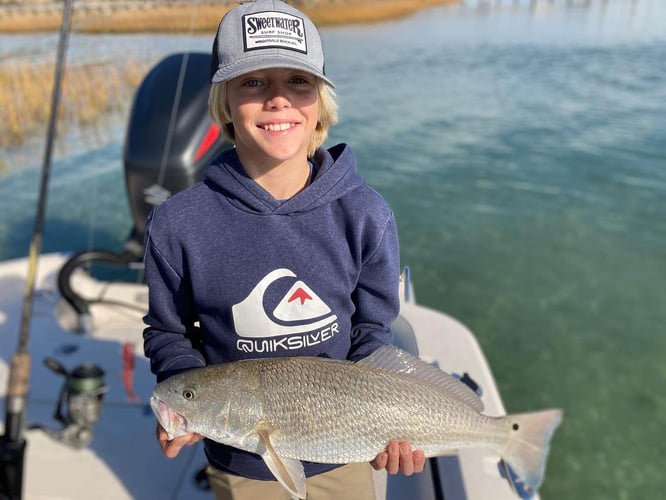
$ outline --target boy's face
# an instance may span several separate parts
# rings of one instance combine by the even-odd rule
[[[291,160],[306,161],[307,157],[308,147],[317,125],[319,110],[316,77],[303,71],[283,68],[273,68],[249,73],[230,80],[227,85],[227,96],[229,108],[234,127],[236,148],[243,158],[261,165],[271,166],[275,164]]]

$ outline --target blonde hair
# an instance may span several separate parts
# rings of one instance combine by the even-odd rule
[[[317,149],[327,140],[329,128],[337,123],[338,119],[338,105],[332,88],[322,79],[316,77],[316,87],[318,96],[319,112],[319,119],[315,131],[308,147],[308,157],[312,157]],[[225,137],[234,144],[235,142],[235,134],[227,99],[227,82],[212,83],[209,95],[209,112],[214,122],[218,124],[221,128]]]

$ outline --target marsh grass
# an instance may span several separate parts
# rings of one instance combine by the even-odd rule
[[[121,10],[103,15],[84,17],[76,21],[75,27],[79,32],[92,33],[164,32],[185,33],[189,32],[196,33],[214,33],[222,16],[229,10],[230,6],[216,5],[195,5],[189,6],[174,6],[154,9],[150,11],[125,11]]]
[[[405,17],[425,8],[443,5],[459,3],[459,0],[365,0],[355,1],[351,0],[332,3],[320,3],[308,8],[302,8],[305,13],[319,26],[352,24],[378,22]]]
[[[98,65],[72,66],[66,69],[63,80],[62,92],[58,118],[58,130],[61,135],[74,127],[88,130],[102,124],[104,117],[114,112],[124,112],[131,101],[131,97],[143,76],[146,67],[138,62],[129,62],[125,61],[121,67],[110,64]],[[25,63],[19,63],[0,66],[0,147],[16,147],[21,145],[29,138],[44,132],[50,114],[54,76],[54,66],[50,64],[36,66]]]
[[[236,4],[226,5],[194,4],[188,6],[176,5],[143,9],[120,10],[90,13],[74,10],[73,21],[73,31],[95,33],[162,32],[214,32],[223,14]],[[333,2],[327,1],[298,7],[304,12],[319,26],[375,22],[403,17],[424,8],[440,5],[458,3],[459,0],[338,0]],[[14,14],[10,16],[0,17],[0,32],[11,33],[54,31],[59,29],[62,17],[61,12],[44,12],[38,13]]]

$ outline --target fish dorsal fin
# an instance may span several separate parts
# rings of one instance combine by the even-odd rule
[[[450,396],[463,402],[480,412],[484,409],[483,403],[477,394],[464,383],[434,366],[392,345],[384,345],[367,357],[360,360],[355,364],[359,366],[372,369],[384,370],[411,377],[445,390]]]
[[[258,434],[265,449],[262,457],[267,467],[284,488],[288,490],[293,495],[300,499],[306,499],[306,481],[304,471],[302,464],[299,460],[282,457],[275,451],[270,438],[270,431],[266,429],[260,429]]]

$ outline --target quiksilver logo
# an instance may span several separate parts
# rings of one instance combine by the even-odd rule
[[[243,16],[244,50],[249,51],[267,48],[282,48],[307,53],[307,44],[303,18],[280,12],[262,12]]]
[[[323,300],[307,285],[288,269],[280,268],[269,273],[258,283],[244,300],[232,307],[232,315],[236,332],[240,338],[237,342],[237,349],[246,352],[274,352],[281,349],[288,350],[300,349],[328,341],[338,333],[337,317]],[[266,312],[264,305],[264,296],[271,286],[283,279],[290,279],[293,283],[272,311]]]

